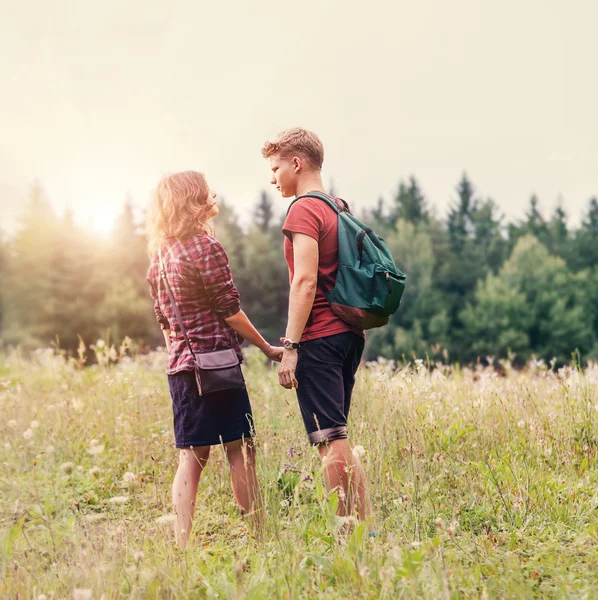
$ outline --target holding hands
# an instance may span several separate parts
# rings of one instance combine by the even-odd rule
[[[283,355],[284,347],[276,347],[268,344],[268,346],[262,351],[271,361],[277,362],[281,362]]]

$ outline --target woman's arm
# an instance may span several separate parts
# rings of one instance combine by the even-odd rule
[[[271,360],[280,362],[283,348],[271,346],[261,335],[256,329],[243,311],[239,310],[236,314],[224,319],[227,324],[245,339],[258,348]]]
[[[171,342],[170,337],[170,329],[163,329],[162,331],[163,333],[167,349],[168,352],[170,349]]]

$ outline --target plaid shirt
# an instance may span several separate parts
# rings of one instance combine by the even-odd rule
[[[240,298],[232,278],[227,256],[221,244],[215,239],[207,235],[196,235],[184,241],[172,238],[162,249],[162,253],[166,274],[192,347],[195,353],[204,353],[233,347],[242,361],[240,345],[243,341],[224,320],[240,311]],[[187,346],[164,284],[160,277],[160,265],[157,253],[151,260],[147,275],[151,295],[154,301],[154,311],[158,322],[163,329],[171,329],[168,374],[194,370],[194,360]]]

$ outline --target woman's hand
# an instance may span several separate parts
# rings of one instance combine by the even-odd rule
[[[275,362],[281,362],[283,354],[284,348],[282,347],[277,347],[269,345],[263,352],[266,356],[271,360]]]

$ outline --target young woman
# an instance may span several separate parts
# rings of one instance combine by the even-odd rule
[[[223,445],[229,463],[232,491],[241,510],[258,525],[261,519],[261,498],[256,473],[252,412],[246,388],[228,390],[199,395],[194,372],[194,359],[187,345],[161,274],[159,253],[161,253],[166,276],[193,350],[197,354],[233,348],[242,361],[240,346],[243,338],[259,348],[271,360],[280,361],[283,349],[273,347],[265,341],[240,308],[239,294],[234,284],[225,251],[214,235],[212,218],[218,214],[218,205],[202,173],[187,171],[166,176],[158,184],[148,216],[149,246],[151,261],[147,275],[157,320],[162,328],[168,351],[168,378],[173,407],[176,447],[180,449],[179,466],[173,482],[172,499],[175,516],[175,532],[177,543],[183,547],[187,544],[191,529],[199,479],[213,445]]]

